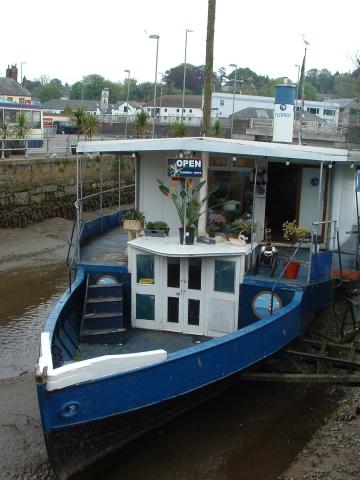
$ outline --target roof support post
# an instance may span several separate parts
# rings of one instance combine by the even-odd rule
[[[317,223],[321,221],[320,217],[321,201],[322,189],[323,171],[323,161],[321,161],[320,168],[320,174],[319,183],[318,196],[317,215]],[[316,234],[318,234],[318,223],[316,229]]]
[[[255,157],[254,165],[255,169],[254,176],[253,199],[252,211],[251,226],[251,265],[253,265],[253,250],[254,235],[254,231],[255,203],[255,195],[256,191],[257,173],[258,169],[257,164],[257,157]]]

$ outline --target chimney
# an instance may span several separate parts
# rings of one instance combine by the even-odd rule
[[[18,73],[18,69],[16,65],[16,64],[10,67],[8,66],[6,70],[6,78],[10,78],[16,81],[17,83]]]
[[[275,88],[274,121],[273,122],[273,142],[286,143],[292,143],[293,139],[294,114],[294,110],[296,86],[291,84],[285,83],[286,84],[277,85]]]

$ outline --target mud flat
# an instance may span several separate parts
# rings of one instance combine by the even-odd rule
[[[296,458],[286,473],[280,476],[280,480],[358,480],[360,476],[360,459],[359,455],[360,443],[360,387],[340,387],[340,391],[343,395],[336,409],[330,416],[326,423],[317,430],[310,441]]]
[[[61,218],[51,218],[40,223],[23,228],[7,229],[0,229],[0,271],[5,271],[17,268],[28,267],[45,264],[52,264],[65,261],[68,247],[68,239],[71,233],[72,221]]]

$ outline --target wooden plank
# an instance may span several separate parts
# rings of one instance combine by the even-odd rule
[[[252,372],[254,373],[249,373],[242,376],[242,380],[251,381],[265,381],[272,382],[295,383],[320,383],[360,385],[360,374],[346,374],[342,375],[330,374],[293,374],[271,373]]]

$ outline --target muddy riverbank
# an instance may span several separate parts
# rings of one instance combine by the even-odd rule
[[[354,480],[360,478],[360,462],[358,457],[360,418],[360,389],[350,388],[297,385],[240,383],[219,396],[171,421],[163,427],[139,439],[113,458],[105,461],[92,471],[92,478],[107,480],[170,480],[174,479],[199,480],[321,480]],[[38,412],[33,371],[37,359],[38,343],[42,326],[61,293],[66,286],[66,271],[64,265],[71,222],[61,219],[54,219],[20,230],[0,230],[0,480],[54,480],[46,454]]]

